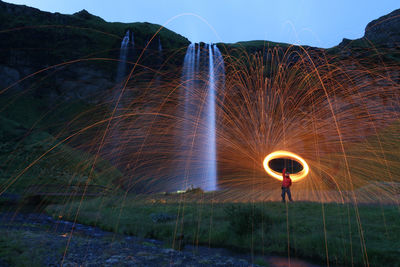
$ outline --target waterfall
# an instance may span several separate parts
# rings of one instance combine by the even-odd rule
[[[186,163],[182,167],[185,171],[181,187],[186,188],[190,185],[200,187],[204,190],[209,191],[217,190],[217,179],[216,134],[216,103],[217,91],[223,89],[225,74],[225,70],[222,56],[218,48],[214,45],[206,45],[202,47],[198,44],[190,44],[187,49],[183,64],[182,81],[184,92],[184,122],[179,143],[180,146],[184,152],[184,157],[182,161]]]
[[[128,48],[130,36],[130,31],[128,30],[125,35],[121,43],[120,50],[119,61],[118,65],[117,70],[116,82],[119,83],[123,81],[121,80],[125,77],[126,73],[126,65],[125,61],[127,60],[128,52]],[[133,32],[132,34],[132,41],[133,39]]]
[[[162,48],[161,39],[159,36],[158,41],[158,46],[157,63],[157,67],[159,70],[163,63],[163,55]],[[160,75],[156,73],[155,76],[155,86],[156,88],[160,87],[161,83],[161,79]]]
[[[185,83],[186,84],[184,110],[184,118],[187,119],[189,118],[191,112],[190,108],[191,108],[190,102],[191,98],[190,94],[192,93],[194,87],[195,63],[194,61],[195,57],[195,46],[194,44],[190,44],[188,48],[184,59],[183,74],[183,83]],[[187,127],[191,127],[186,124],[184,131],[188,131]]]
[[[134,32],[130,33],[130,29],[129,31],[128,29],[121,43],[120,50],[118,67],[117,68],[116,78],[116,82],[119,86],[114,90],[113,97],[113,103],[116,104],[116,102],[122,92],[124,84],[126,83],[125,78],[128,73],[127,72],[127,65],[126,61],[133,56],[134,52]],[[122,104],[120,100],[118,107],[118,108],[122,108]]]
[[[162,49],[161,38],[158,38],[158,51],[161,56],[162,53]]]
[[[113,105],[110,107],[112,111],[117,104],[118,99],[120,98],[114,116],[119,116],[120,111],[123,107],[123,99],[119,97],[122,93],[123,88],[125,84],[125,78],[127,74],[127,66],[126,62],[129,56],[129,50],[134,47],[134,35],[128,29],[121,42],[118,66],[117,65],[116,82],[117,86],[112,94],[112,100],[110,103]],[[111,136],[109,149],[111,150],[110,160],[113,164],[118,165],[121,151],[120,138],[120,130],[119,132],[120,123],[118,120],[114,120],[111,125],[110,136]],[[108,148],[105,149],[108,151]]]
[[[214,76],[218,82],[219,84],[219,88],[222,94],[224,92],[225,78],[225,66],[224,61],[222,55],[220,51],[216,45],[214,45],[214,54],[215,52],[214,59]]]
[[[206,132],[207,130],[206,139],[207,144],[205,157],[206,163],[206,176],[207,182],[204,186],[204,189],[209,191],[212,190],[216,190],[217,178],[216,159],[216,155],[215,120],[216,115],[215,110],[215,82],[214,63],[213,46],[209,44],[209,78],[208,95],[207,110],[206,115],[207,125]]]

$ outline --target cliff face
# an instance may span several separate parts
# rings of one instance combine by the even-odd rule
[[[121,42],[128,29],[134,34],[135,50],[127,60],[136,63],[137,57],[161,26],[148,23],[110,23],[83,10],[72,15],[46,12],[26,6],[10,4],[0,1],[0,88],[4,89],[13,85],[8,91],[12,92],[22,90],[28,86],[32,86],[32,79],[28,79],[25,83],[16,83],[21,79],[50,66],[49,71],[41,72],[33,77],[46,80],[46,84],[36,84],[40,89],[33,89],[35,96],[55,97],[62,94],[65,99],[88,99],[92,102],[98,102],[102,101],[95,92],[103,92],[111,89],[116,83],[116,73]],[[278,48],[285,51],[288,47],[301,53],[305,50],[317,58],[326,52],[344,57],[365,57],[366,54],[356,49],[368,47],[370,41],[375,46],[395,50],[400,42],[400,9],[369,23],[366,28],[364,38],[353,40],[344,39],[338,46],[327,50],[319,48],[303,46],[302,48],[286,44],[264,41],[253,41],[231,44],[219,43],[218,46],[223,54],[235,55],[239,56],[244,52],[250,54]],[[139,64],[156,69],[163,59],[170,58],[170,66],[181,66],[186,46],[190,43],[186,38],[167,29],[163,28],[149,45]],[[389,57],[397,59],[399,53],[386,53]],[[161,60],[158,51],[159,43],[163,49]],[[53,67],[71,61],[75,63]]]
[[[93,93],[100,92],[110,89],[115,85],[115,78],[119,56],[119,51],[122,39],[128,30],[134,34],[135,51],[128,60],[134,63],[143,49],[161,26],[148,23],[110,23],[83,10],[72,15],[45,12],[30,7],[5,3],[0,0],[0,88],[4,89],[17,82],[21,79],[38,71],[51,67],[48,71],[41,72],[33,76],[36,80],[46,77],[47,83],[39,85],[40,89],[35,89],[34,94],[41,96],[64,94],[66,99],[84,99],[90,95],[91,101],[95,102],[102,100],[93,98]],[[187,46],[190,42],[185,38],[167,29],[163,28],[149,45],[140,63],[149,67],[155,67],[159,62],[156,57],[159,44],[163,47],[163,56],[167,57],[181,48]],[[28,79],[25,83],[19,83],[9,89],[9,92],[20,91],[32,85],[32,79]],[[175,57],[176,63],[183,60],[183,55],[179,54]],[[75,63],[68,64],[71,60]]]
[[[388,14],[370,22],[366,27],[364,37],[376,44],[381,45],[392,48],[398,47],[400,40],[400,9],[398,9]]]
[[[152,42],[148,43],[161,26],[148,23],[109,23],[83,10],[72,15],[44,12],[30,7],[8,4],[0,1],[0,123],[0,141],[14,148],[19,140],[35,131],[42,131],[47,134],[44,138],[34,137],[45,144],[47,136],[53,135],[60,139],[107,118],[115,104],[110,97],[115,97],[115,88],[119,90],[117,72],[119,63],[121,42],[127,31],[134,33],[134,48],[130,47],[127,56],[126,70],[128,71],[138,59],[139,54],[143,53],[130,84],[125,106],[141,112],[153,111],[152,107],[159,105],[163,95],[153,90],[164,90],[168,93],[168,86],[178,89],[181,78],[181,68],[189,40],[166,29],[162,29]],[[242,64],[241,69],[248,65],[248,73],[253,74],[256,70],[251,66],[252,54],[259,53],[263,65],[263,73],[259,73],[265,83],[271,84],[278,71],[280,60],[289,67],[299,61],[304,54],[312,58],[315,66],[326,64],[325,58],[329,58],[330,63],[341,63],[341,70],[352,70],[355,61],[359,64],[358,68],[364,64],[368,70],[371,62],[380,63],[386,60],[398,65],[400,61],[398,50],[399,38],[399,9],[369,24],[366,29],[365,38],[354,40],[345,40],[339,45],[331,49],[325,49],[262,41],[253,41],[230,44],[219,43],[218,47],[223,54],[228,55],[225,59],[227,73],[235,71],[236,64]],[[130,141],[143,143],[141,136],[150,144],[147,126],[148,116],[126,118],[120,129],[129,129],[134,135],[125,136],[133,146],[125,148],[122,162],[128,162],[138,146]],[[101,144],[103,131],[108,128],[102,124],[79,135],[70,142],[71,147],[92,153],[97,150],[96,144]],[[27,159],[23,156],[30,153],[44,153],[45,150],[34,151],[24,147],[14,166],[24,166],[34,159]],[[153,167],[145,164],[137,168],[128,165],[120,167],[126,173]],[[384,75],[390,75],[397,83],[399,79],[397,68],[395,73],[389,73],[388,69]],[[159,129],[173,127],[171,122],[166,120]],[[31,176],[36,177],[46,167],[40,167]],[[244,98],[239,94],[234,100],[240,105]],[[136,99],[136,93],[145,89],[147,93]],[[170,103],[162,103],[164,107],[170,105],[175,109],[173,97]],[[2,163],[7,161],[9,150],[4,152]],[[153,75],[162,67],[163,77]],[[64,172],[64,161],[60,159],[60,172]],[[122,179],[117,182],[123,185],[131,181]],[[362,79],[361,83],[373,84],[373,81]],[[380,82],[373,86],[385,87],[387,84]],[[111,145],[105,149],[111,151],[114,139],[110,139]],[[153,157],[153,151],[140,158]],[[135,99],[134,107],[128,106],[131,99]],[[112,181],[119,175],[110,175]],[[164,155],[160,157],[165,165]],[[73,157],[65,153],[65,158]],[[82,172],[82,177],[86,177],[86,172]],[[159,51],[159,43],[162,47],[162,52]],[[14,174],[8,174],[3,177],[10,177]],[[170,84],[167,79],[175,80]],[[117,129],[115,136],[120,137]],[[69,165],[77,165],[75,161]],[[49,165],[56,165],[50,161]]]
[[[390,60],[396,63],[400,62],[400,59],[398,51],[400,42],[400,8],[390,13],[368,23],[365,29],[364,37],[358,39],[352,40],[346,38],[337,46],[327,50],[331,52],[343,55],[349,55],[361,58],[366,57],[365,51],[370,50],[376,51],[381,50],[381,55],[384,60]]]
[[[400,41],[400,8],[390,13],[377,19],[372,21],[366,26],[364,36],[358,39],[352,40],[345,38],[338,45],[328,49],[306,46],[300,46],[283,43],[279,43],[268,41],[260,40],[231,43],[218,43],[218,46],[222,53],[235,57],[243,56],[243,54],[253,54],[258,52],[264,55],[266,51],[280,50],[283,54],[289,47],[292,52],[303,54],[306,50],[314,60],[318,60],[318,58],[327,54],[339,60],[348,59],[353,59],[362,60],[373,57],[379,54],[380,61],[381,60],[396,64],[400,61],[400,55],[398,52]],[[296,56],[289,61],[297,61]]]

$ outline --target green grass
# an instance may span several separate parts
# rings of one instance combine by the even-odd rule
[[[265,266],[268,267],[269,265],[269,264],[264,258],[260,257],[256,258],[255,257],[254,264],[256,264],[261,266]]]
[[[26,189],[34,185],[45,187],[51,185],[55,188],[49,190],[65,190],[67,185],[84,185],[90,177],[89,185],[111,186],[113,179],[119,178],[122,174],[108,162],[99,157],[94,172],[90,175],[91,168],[95,157],[91,154],[80,149],[75,145],[61,142],[72,130],[62,132],[61,130],[65,125],[65,121],[71,121],[74,115],[91,109],[90,105],[86,105],[79,103],[70,103],[62,106],[43,117],[41,115],[46,113],[45,103],[27,98],[20,98],[9,105],[4,105],[0,113],[0,180],[1,190],[11,185],[5,192],[24,193]],[[57,138],[48,132],[61,133]],[[6,104],[8,98],[1,98],[0,102]],[[90,123],[91,118],[87,118],[84,123]],[[74,125],[80,129],[80,125]],[[81,140],[83,136],[78,136]]]
[[[371,67],[371,62],[378,62],[382,64],[397,66],[400,62],[400,54],[396,48],[390,48],[380,45],[385,42],[382,40],[373,42],[363,38],[353,40],[345,39],[341,46],[338,45],[330,48],[326,49],[326,54],[337,57],[331,62],[339,62],[344,59],[348,58],[356,59],[357,62],[367,68]]]
[[[286,49],[292,45],[285,43],[281,43],[263,40],[255,40],[251,41],[244,41],[233,43],[219,43],[217,44],[220,49],[224,49],[225,46],[229,49],[236,48],[240,48],[248,50],[257,48],[258,49],[264,48],[265,49],[277,47],[280,47]]]
[[[36,98],[30,95],[22,96],[8,96],[0,95],[0,116],[16,122],[26,129],[35,129],[45,131],[52,133],[59,133],[65,126],[65,124],[73,120],[73,118],[80,114],[84,114],[85,112],[100,113],[101,106],[92,105],[79,100],[75,101],[56,101],[44,98]],[[1,127],[8,127],[5,123]],[[90,119],[94,122],[94,117]],[[95,109],[99,109],[95,112],[93,110]],[[85,120],[89,120],[89,118],[85,118]]]
[[[36,233],[24,231],[12,230],[0,230],[0,259],[11,266],[26,266],[29,262],[29,266],[36,267],[43,266],[44,262],[44,258],[47,254],[47,249],[40,246],[33,248],[32,245],[25,241],[28,239],[40,239],[41,235]],[[62,255],[60,252],[60,258]]]
[[[381,265],[394,266],[398,263],[396,255],[400,246],[400,241],[395,237],[400,236],[400,220],[398,208],[393,206],[379,206],[371,205],[359,206],[357,211],[351,204],[290,203],[287,208],[283,203],[257,203],[253,204],[203,203],[148,204],[133,197],[128,197],[125,202],[121,197],[109,197],[101,199],[93,199],[84,202],[78,215],[78,221],[85,224],[94,225],[106,230],[126,234],[163,240],[176,248],[180,240],[173,238],[183,234],[185,244],[195,244],[230,248],[235,250],[259,253],[282,255],[288,255],[288,239],[290,256],[308,259],[321,263],[327,263],[326,247],[328,251],[328,258],[331,263],[341,265],[351,265],[351,260],[357,265],[364,265],[365,261],[363,247],[365,243],[369,264],[373,266]],[[74,219],[78,206],[78,202],[66,205],[53,205],[48,207],[46,211],[55,216],[61,215],[66,219]],[[153,213],[166,213],[177,219],[161,222],[153,222],[152,217]],[[250,230],[240,231],[240,221],[251,223]],[[357,220],[359,215],[361,225]]]
[[[50,67],[47,71],[39,73],[17,85],[23,88],[29,81],[32,85],[41,79],[46,89],[39,94],[59,91],[57,80],[70,70],[76,71],[77,69],[84,68],[94,70],[107,80],[114,82],[119,58],[121,42],[128,30],[134,33],[135,50],[130,51],[128,59],[131,63],[139,60],[140,64],[150,67],[158,66],[160,62],[158,50],[158,43],[160,39],[163,49],[163,57],[170,59],[165,68],[174,70],[183,59],[185,49],[190,43],[188,39],[160,25],[143,22],[124,23],[116,22],[107,22],[100,18],[83,11],[71,15],[43,12],[27,7],[9,4],[1,2],[0,7],[0,53],[0,61],[6,66],[18,70],[22,78],[31,73]],[[143,56],[139,59],[140,54],[151,38],[153,39]],[[56,65],[73,61],[61,67],[52,68]],[[42,79],[51,72],[58,74]],[[2,84],[3,88],[10,84]],[[182,49],[182,53],[175,53]]]

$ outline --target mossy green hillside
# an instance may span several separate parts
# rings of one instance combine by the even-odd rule
[[[134,33],[135,44],[143,48],[148,40],[159,31],[158,35],[165,49],[175,49],[189,44],[189,41],[184,37],[169,30],[160,25],[148,23],[130,23],[108,22],[97,16],[90,14],[85,10],[69,15],[54,13],[44,12],[37,9],[24,6],[14,5],[0,2],[0,34],[6,34],[7,40],[3,38],[1,43],[9,48],[33,48],[52,51],[56,56],[62,57],[64,51],[68,52],[69,56],[72,51],[78,55],[83,55],[97,51],[103,51],[109,49],[118,49],[122,39],[128,29]],[[16,46],[8,46],[13,44]]]
[[[112,180],[121,177],[121,173],[108,162],[100,158],[97,159],[94,170],[91,170],[95,160],[94,155],[75,148],[39,128],[29,128],[20,123],[0,115],[0,137],[1,141],[0,158],[1,165],[0,176],[1,189],[6,192],[21,193],[28,193],[28,189],[34,186],[44,192],[51,193],[59,193],[64,191],[68,192],[67,186],[84,185],[88,182],[91,185],[98,185],[112,189]],[[50,187],[54,192],[47,192],[46,187]]]
[[[159,40],[163,48],[163,56],[172,60],[171,67],[175,67],[176,61],[180,64],[183,59],[185,48],[189,43],[188,39],[160,25],[143,22],[126,23],[114,22],[108,22],[83,10],[72,15],[44,12],[34,8],[0,2],[0,54],[0,64],[18,71],[21,78],[34,72],[49,67],[66,63],[84,60],[84,67],[94,69],[104,73],[104,77],[113,82],[116,69],[117,69],[121,43],[123,38],[128,30],[134,35],[135,49],[130,51],[129,61],[136,62],[143,48],[147,46],[146,51],[139,63],[151,68],[159,64],[158,46]],[[182,53],[174,54],[182,49]],[[154,40],[147,45],[153,37]],[[41,75],[35,75],[35,79]],[[75,63],[70,67],[75,67]]]
[[[38,267],[43,265],[45,261],[44,257],[45,257],[47,250],[39,246],[33,249],[31,245],[25,242],[28,239],[32,238],[40,239],[42,235],[33,232],[13,230],[0,230],[0,258],[2,262],[7,264],[11,266],[26,266],[29,261],[29,266]],[[59,256],[62,257],[62,251],[60,251]]]

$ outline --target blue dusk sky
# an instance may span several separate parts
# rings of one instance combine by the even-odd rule
[[[84,9],[110,22],[149,22],[162,25],[186,37],[193,42],[224,42],[229,43],[241,41],[264,40],[314,46],[326,48],[334,46],[341,42],[342,38],[355,39],[363,36],[365,27],[369,22],[391,12],[400,7],[400,1],[394,0],[263,0],[139,0],[5,0],[10,3],[22,4],[46,11],[71,14]]]

